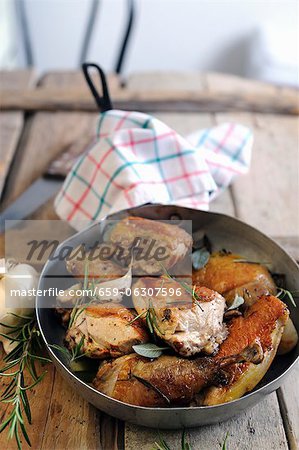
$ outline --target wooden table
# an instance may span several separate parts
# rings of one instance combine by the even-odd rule
[[[212,204],[211,209],[241,218],[274,238],[299,261],[299,223],[298,200],[299,189],[298,120],[298,91],[276,87],[221,74],[202,74],[148,73],[129,76],[123,88],[115,75],[109,78],[111,94],[117,106],[154,112],[158,117],[183,134],[230,120],[238,121],[252,128],[255,140],[251,170],[249,174],[240,178]],[[97,116],[94,105],[80,73],[72,72],[50,73],[39,79],[30,71],[1,73],[0,87],[7,91],[1,95],[0,191],[5,183],[2,205],[7,205],[44,172],[50,161],[67,146],[93,134]],[[31,396],[33,415],[33,424],[30,430],[33,449],[53,450],[57,449],[148,450],[157,438],[157,430],[146,429],[126,423],[108,416],[87,403],[65,383],[50,364],[45,380],[35,388]],[[193,449],[210,450],[220,448],[228,431],[228,449],[244,450],[255,449],[263,450],[298,449],[299,398],[298,383],[299,367],[288,378],[282,387],[246,413],[225,423],[188,430],[187,435]],[[52,200],[34,213],[33,218],[56,219]],[[180,449],[181,431],[162,432],[172,449]],[[14,441],[7,444],[5,435],[0,435],[0,448],[15,449]],[[0,239],[2,255],[5,247]]]

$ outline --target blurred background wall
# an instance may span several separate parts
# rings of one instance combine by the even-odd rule
[[[123,69],[124,73],[149,70],[173,70],[178,71],[191,70],[218,71],[291,85],[298,85],[299,35],[298,26],[299,16],[297,0],[135,0],[135,20]],[[113,71],[126,24],[129,0],[0,0],[0,67],[23,67],[32,62],[40,72],[52,69],[73,69],[79,66],[83,42],[89,27],[90,20],[94,20],[94,26],[85,58],[99,62],[107,71]],[[28,39],[31,48],[29,56],[25,44]],[[92,11],[97,2],[97,11]]]

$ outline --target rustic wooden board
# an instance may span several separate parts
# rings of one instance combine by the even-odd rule
[[[286,381],[280,389],[278,389],[277,394],[280,406],[285,429],[289,445],[290,450],[298,450],[299,446],[299,388],[298,384],[299,374],[299,364],[297,364],[295,369],[291,373],[288,377]]]
[[[287,450],[288,446],[281,417],[276,407],[277,401],[275,393],[269,396],[263,401],[247,412],[235,418],[220,424],[192,429],[187,430],[186,439],[191,445],[194,450],[204,450],[221,449],[227,432],[228,434],[227,448],[233,450],[250,450],[254,449],[263,450],[274,450],[283,449]],[[152,450],[154,442],[158,440],[158,430],[151,429],[128,424],[127,423],[125,431],[125,446],[126,450],[135,450],[140,447],[143,450]],[[171,430],[167,431],[161,430],[161,434],[169,445],[170,449],[177,450],[181,449],[181,441],[182,431],[175,431]]]
[[[85,79],[82,71],[51,71],[44,74],[41,78],[41,82],[42,86],[47,87],[57,87],[65,89],[69,87],[75,88],[81,90],[88,96],[90,92]],[[120,81],[119,76],[113,73],[109,73],[107,76],[107,82],[111,96],[120,89]],[[95,84],[99,87],[99,79],[97,71],[91,72],[91,77]]]
[[[24,114],[20,111],[9,111],[0,113],[0,200],[7,175],[16,150],[17,146],[22,130],[24,122]],[[33,70],[25,70],[18,72],[0,72],[0,83],[1,89],[12,89],[12,90],[25,88],[33,85],[35,77]]]
[[[289,237],[298,235],[299,226],[298,203],[299,188],[298,179],[299,156],[298,149],[298,119],[294,117],[254,114],[227,114],[216,114],[217,122],[221,123],[232,120],[240,122],[252,128],[254,136],[253,156],[249,174],[238,178],[233,184],[233,193],[237,207],[237,216],[269,235]]]
[[[55,372],[53,387],[51,394],[50,403],[47,412],[47,418],[44,430],[42,442],[39,448],[49,450],[67,449],[68,448],[72,449],[87,448],[97,448],[99,443],[99,432],[98,413],[96,409],[91,406],[69,385]],[[39,407],[41,410],[42,406],[40,403]]]
[[[266,113],[299,114],[299,99],[297,90],[281,91],[279,96],[276,90],[260,92],[239,91],[234,93],[215,90],[202,90],[195,91],[187,90],[152,90],[150,84],[147,90],[120,89],[113,91],[113,102],[116,109],[134,109],[142,111],[154,110],[159,111],[202,112],[237,111],[252,111]],[[96,111],[97,107],[85,88],[51,88],[47,87],[34,90],[21,90],[16,94],[11,91],[1,92],[2,99],[0,109],[5,110],[46,111],[64,110],[69,111],[73,110],[80,111]]]
[[[138,92],[153,90],[162,93],[166,91],[172,90],[176,92],[180,91],[187,92],[201,92],[206,89],[205,74],[198,72],[168,72],[146,72],[134,73],[128,76],[125,82],[126,89]]]
[[[36,385],[28,395],[30,401],[32,416],[32,425],[28,427],[28,433],[33,449],[37,449],[41,448],[45,428],[48,418],[48,414],[54,381],[54,367],[48,364],[42,368],[41,365],[37,364],[38,369],[38,373],[47,372],[42,383]],[[5,432],[0,434],[0,449],[15,450],[16,446],[14,438],[11,440],[7,440],[7,436]],[[3,377],[0,384],[0,392],[6,386],[9,380]],[[2,421],[2,415],[7,410],[2,402],[0,405],[0,424]],[[29,450],[30,448],[24,439],[21,439],[24,450]]]

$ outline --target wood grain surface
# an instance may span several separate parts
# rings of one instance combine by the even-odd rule
[[[210,205],[212,210],[238,217],[275,238],[295,259],[299,260],[298,163],[298,117],[294,116],[297,100],[295,91],[271,86],[234,77],[215,74],[133,74],[127,81],[124,95],[115,76],[111,78],[111,91],[119,96],[125,95],[131,110],[136,107],[136,99],[146,102],[144,93],[150,85],[156,100],[146,104],[149,112],[156,102],[169,101],[174,92],[177,99],[196,97],[198,101],[202,100],[201,111],[197,109],[187,113],[178,112],[173,102],[171,112],[151,110],[158,117],[184,135],[197,129],[233,120],[251,127],[255,138],[251,170],[249,174],[240,178]],[[98,411],[79,396],[61,377],[52,366],[47,365],[48,373],[43,383],[37,386],[31,394],[33,414],[33,424],[30,429],[33,449],[58,450],[68,448],[74,450],[92,449],[111,450],[123,449],[128,450],[151,449],[157,438],[157,431],[121,422]],[[298,366],[290,375],[281,389],[269,396],[255,407],[233,420],[216,425],[188,430],[187,437],[194,450],[213,450],[221,447],[225,437],[228,432],[227,449],[232,450],[266,450],[287,449],[294,450],[298,448],[299,399],[298,382]],[[93,112],[63,111],[37,112],[27,119],[24,127],[19,120],[18,152],[10,171],[3,205],[8,204],[46,170],[49,165],[66,147],[75,145],[94,134],[97,114]],[[87,100],[87,94],[81,74],[75,72],[49,73],[39,81],[40,92],[33,100],[34,111],[40,101],[45,102],[45,92],[66,92],[70,107],[70,92],[84,92]],[[208,113],[202,106],[217,93],[231,98],[230,106],[226,108],[215,101]],[[181,431],[164,431],[163,435],[173,450],[180,449]],[[56,218],[52,199],[34,214],[34,218]],[[8,444],[3,433],[0,437],[0,448],[16,449],[14,442]],[[258,97],[264,111],[256,113],[252,106]],[[265,99],[272,102],[270,114],[265,106]],[[241,98],[244,106],[240,107],[232,95]],[[3,255],[3,243],[0,238],[0,249]],[[28,101],[26,92],[22,99]],[[0,114],[16,114],[9,111]],[[4,154],[0,152],[1,162]]]
[[[23,128],[24,120],[24,112],[16,110],[14,111],[0,112],[0,197],[1,199],[2,193],[9,169],[16,151],[20,136]],[[13,93],[17,89],[27,88],[34,85],[35,75],[33,70],[25,70],[12,73],[10,72],[0,72],[0,86],[2,90],[11,89],[12,91],[12,95],[17,95]]]

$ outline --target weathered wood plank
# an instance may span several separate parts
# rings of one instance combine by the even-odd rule
[[[84,135],[92,137],[96,129],[96,125],[97,115],[87,113],[83,114],[74,112],[70,113],[56,112],[58,113],[38,113],[31,122],[22,142],[22,152],[14,163],[7,184],[7,192],[5,196],[5,204],[9,203],[16,198],[35,180],[45,172],[51,161],[73,142],[80,139]]]
[[[32,417],[32,425],[26,425],[27,430],[33,449],[40,449],[42,443],[44,430],[47,422],[47,413],[50,403],[54,381],[54,368],[51,364],[47,364],[44,368],[37,364],[38,369],[38,373],[47,372],[42,382],[42,383],[36,385],[28,394],[29,401],[30,401]],[[7,439],[7,432],[5,431],[0,434],[0,449],[15,450],[17,447],[14,439],[10,440]],[[2,402],[0,405],[0,422],[2,422],[2,415],[7,410],[9,410],[9,406],[5,406]],[[0,390],[2,391],[9,381],[7,378],[1,377]],[[24,440],[23,438],[21,439],[24,450],[29,450],[30,448]]]
[[[210,426],[206,426],[187,430],[186,437],[186,441],[190,442],[193,449],[208,450],[221,448],[227,432],[228,434],[227,448],[231,449],[246,450],[258,449],[261,450],[269,450],[288,449],[288,447],[281,417],[277,409],[277,402],[276,395],[274,392],[263,401],[247,412],[233,419],[220,424]],[[125,450],[134,450],[138,448],[145,450],[152,450],[154,442],[158,440],[158,430],[135,426],[127,423],[125,431]],[[181,449],[181,439],[182,431],[170,430],[168,431],[162,430],[161,434],[173,450]]]
[[[115,108],[144,111],[163,111],[200,112],[243,111],[251,111],[265,113],[299,115],[298,92],[294,91],[290,96],[288,92],[279,95],[266,92],[255,94],[244,92],[236,94],[214,91],[180,91],[152,90],[147,91],[124,89],[120,89],[114,92],[113,103]],[[98,110],[95,102],[86,89],[59,88],[41,88],[34,90],[24,90],[16,92],[8,91],[0,93],[2,98],[0,109],[5,110],[44,111],[79,111],[92,112]]]
[[[99,437],[98,414],[97,410],[86,402],[69,384],[64,381],[60,375],[56,372],[50,404],[47,410],[40,402],[39,408],[40,414],[42,410],[47,417],[41,445],[34,448],[39,448],[44,450],[73,449],[79,449],[83,448],[92,449],[99,448]]]
[[[42,86],[55,87],[59,86],[59,87],[64,89],[70,87],[82,90],[86,95],[90,95],[90,91],[87,84],[82,71],[75,70],[71,71],[52,71],[48,72],[42,76],[41,81]],[[121,86],[120,79],[118,75],[113,73],[108,73],[106,76],[110,94],[113,96],[114,92],[119,90]],[[97,86],[100,86],[100,83],[97,71],[91,71],[91,77]]]
[[[0,113],[0,199],[1,197],[8,172],[22,131],[24,120],[24,114],[20,111],[9,111]],[[32,70],[12,72],[9,71],[0,72],[0,83],[1,89],[17,89],[26,88],[33,84],[35,76]]]
[[[170,90],[187,92],[185,91],[197,92],[205,90],[205,75],[199,72],[162,72],[146,72],[134,73],[128,76],[125,83],[125,88],[134,91],[147,91],[152,90],[163,93]]]
[[[290,450],[298,450],[299,446],[299,386],[298,382],[299,376],[299,365],[298,362],[296,366],[290,374],[280,389],[278,389],[277,393],[283,419],[285,429],[289,445]]]
[[[274,96],[281,95],[293,96],[297,91],[292,88],[287,87],[256,80],[245,78],[240,77],[235,75],[213,72],[209,72],[205,74],[205,84],[207,89],[211,91],[223,92],[230,93],[235,95],[239,95],[242,93],[252,94],[255,95],[267,93]]]
[[[299,225],[298,204],[299,193],[298,174],[299,161],[298,146],[298,119],[294,117],[268,115],[232,114],[216,114],[218,123],[234,120],[249,126],[253,129],[254,137],[253,153],[250,173],[236,179],[232,188],[237,206],[237,213],[238,217],[269,235],[276,236],[298,236]]]

